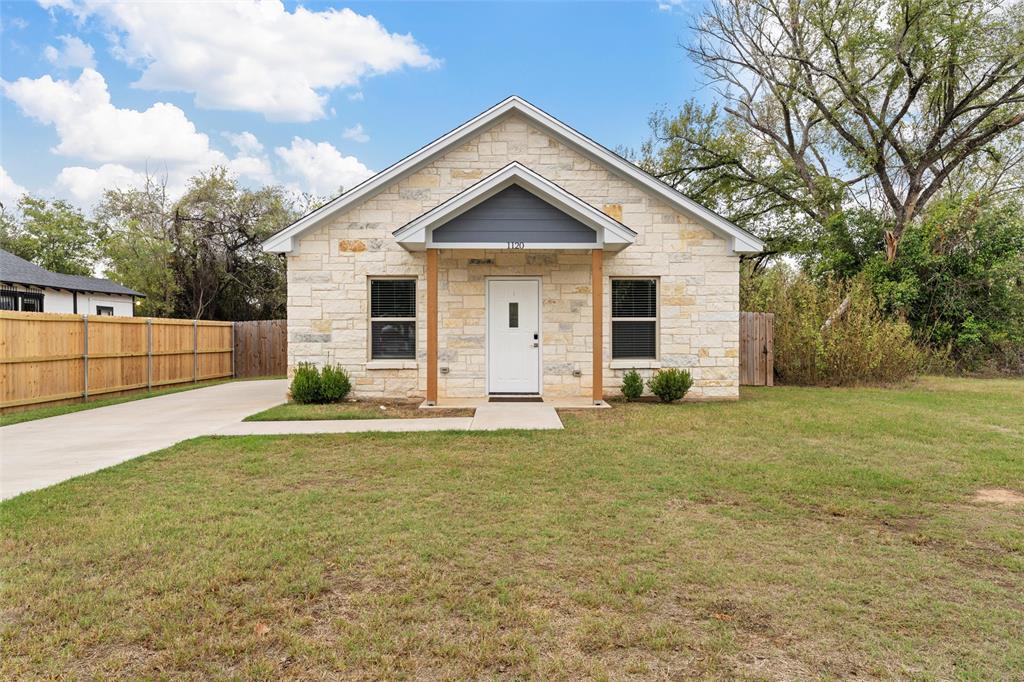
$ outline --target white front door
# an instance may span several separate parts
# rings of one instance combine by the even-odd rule
[[[539,393],[540,365],[540,284],[537,280],[523,279],[496,280],[488,280],[488,389],[490,393]]]

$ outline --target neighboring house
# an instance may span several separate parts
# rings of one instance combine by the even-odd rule
[[[30,312],[71,313],[95,315],[134,316],[134,299],[145,295],[106,279],[52,272],[1,249],[0,250],[0,310],[8,310]]]
[[[647,377],[659,368],[680,367],[693,372],[692,399],[730,399],[738,397],[739,255],[761,252],[763,242],[523,100],[512,96],[279,232],[263,244],[267,251],[287,254],[288,284],[289,368],[301,362],[341,364],[351,373],[356,397],[426,397],[428,402],[502,394],[536,394],[597,400],[616,391],[624,372],[634,367]]]

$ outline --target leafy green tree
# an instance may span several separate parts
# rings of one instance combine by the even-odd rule
[[[244,188],[222,167],[191,178],[185,194],[175,202],[169,201],[164,187],[154,181],[139,190],[108,191],[96,212],[105,229],[104,251],[112,269],[125,283],[148,294],[144,310],[149,314],[205,319],[240,320],[285,317],[285,270],[282,258],[262,251],[262,241],[298,217],[291,197],[280,187],[267,187],[256,190]]]
[[[656,136],[644,149],[643,164],[670,183],[769,236],[776,250],[786,250],[789,242],[813,239],[834,226],[834,217],[857,205],[882,219],[882,248],[892,262],[906,231],[955,176],[988,161],[1007,135],[1024,122],[1024,4],[993,0],[712,0],[696,26],[697,40],[688,50],[715,88],[721,105],[706,107],[689,101],[677,115],[657,114],[652,121]],[[1014,165],[1020,155],[1010,154],[994,165]],[[993,190],[1005,180],[1005,173],[992,172]]]
[[[0,247],[18,256],[54,272],[78,275],[92,275],[98,259],[98,229],[96,223],[86,218],[82,212],[64,200],[50,200],[24,195],[18,202],[16,212],[5,212],[0,222]]]
[[[1024,206],[1019,202],[992,202],[976,195],[969,197],[949,197],[933,204],[925,214],[920,226],[907,232],[898,257],[892,263],[876,256],[864,268],[882,305],[910,323],[920,341],[934,348],[947,350],[956,366],[962,369],[1024,372]]]
[[[179,286],[171,266],[173,248],[170,225],[173,215],[173,208],[164,185],[148,177],[143,188],[108,189],[96,209],[96,217],[104,231],[101,249],[108,267],[107,274],[118,281],[147,295],[139,301],[137,310],[140,315],[162,317],[182,316],[177,306]]]

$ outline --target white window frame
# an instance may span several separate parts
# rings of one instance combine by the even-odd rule
[[[406,368],[406,363],[415,363],[419,346],[418,336],[419,332],[418,318],[419,308],[419,280],[415,275],[396,275],[392,276],[369,276],[367,282],[367,359],[371,369],[376,368]],[[372,293],[374,281],[412,281],[414,285],[414,310],[417,314],[412,317],[374,317],[372,313]],[[373,322],[414,322],[413,349],[412,358],[374,358],[373,337]]]
[[[96,305],[96,316],[114,316],[114,305]],[[110,312],[101,312],[102,310],[106,310]]]
[[[609,288],[609,312],[611,316],[610,342],[611,348],[611,359],[613,364],[640,368],[643,363],[656,363],[660,361],[661,344],[660,339],[660,297],[661,289],[659,276],[629,276],[627,277],[611,277]],[[619,281],[629,281],[632,280],[653,281],[655,285],[655,317],[618,317],[614,315],[614,282]],[[647,358],[616,358],[614,348],[614,325],[616,321],[629,322],[654,322],[655,349],[653,357]]]

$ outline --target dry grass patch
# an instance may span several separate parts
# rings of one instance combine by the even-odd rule
[[[1014,506],[1024,504],[1024,494],[1012,490],[997,488],[978,489],[973,498],[973,501],[979,503],[990,503]]]
[[[564,432],[438,433],[200,439],[1,504],[0,678],[371,679],[1020,679],[1024,674],[1024,507],[964,504],[979,487],[1024,488],[1020,412],[1024,382],[980,382],[968,392],[936,379],[928,390],[774,388],[745,391],[741,403],[640,405],[568,415]]]

